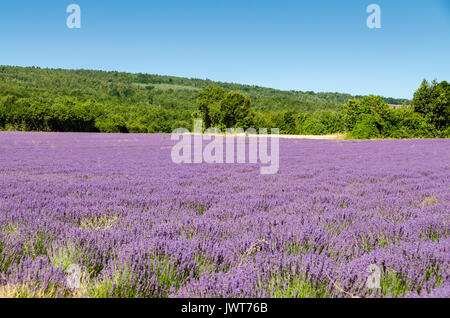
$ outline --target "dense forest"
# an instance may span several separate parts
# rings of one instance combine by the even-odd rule
[[[213,126],[221,128],[228,127],[280,128],[282,134],[327,134],[345,131],[351,138],[378,138],[449,137],[449,117],[450,85],[446,82],[437,83],[424,81],[411,102],[407,100],[372,96],[352,96],[347,94],[292,91],[284,91],[262,87],[158,75],[81,70],[44,69],[33,67],[0,66],[0,129],[7,130],[106,132],[143,133],[170,132],[179,127],[192,128],[193,118],[203,118],[206,127]]]

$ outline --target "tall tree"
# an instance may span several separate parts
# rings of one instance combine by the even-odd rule
[[[220,110],[222,114],[222,124],[228,128],[237,127],[246,129],[250,127],[253,123],[255,115],[251,107],[251,101],[249,97],[237,91],[231,91],[224,97],[220,104]]]
[[[450,125],[450,84],[445,81],[439,83],[434,80],[431,84],[425,80],[424,80],[418,90],[415,92],[412,104],[414,111],[423,114],[428,121],[435,126],[437,130],[443,130]]]
[[[218,87],[208,87],[200,92],[196,102],[198,110],[200,111],[204,124],[205,128],[210,128],[212,124],[211,114],[215,120],[212,109],[215,111],[219,106],[220,103],[225,96],[225,92],[222,88]],[[218,124],[217,122],[213,124]]]

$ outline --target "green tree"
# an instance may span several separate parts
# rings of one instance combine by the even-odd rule
[[[223,98],[220,104],[220,110],[222,114],[222,124],[228,128],[237,127],[245,129],[250,127],[254,124],[255,114],[251,107],[251,101],[249,97],[237,91],[231,91]]]
[[[415,93],[411,104],[415,112],[423,114],[428,121],[435,126],[438,131],[444,131],[450,124],[450,84],[445,81],[439,83],[434,80],[431,84],[424,80],[419,88]]]
[[[326,134],[326,129],[325,125],[321,122],[318,116],[317,116],[311,115],[313,116],[308,116],[306,120],[303,123],[302,127],[301,134],[310,135],[322,135]]]
[[[284,113],[283,118],[283,123],[282,127],[278,127],[280,128],[280,133],[285,134],[295,134],[296,130],[295,124],[296,114],[294,111],[288,111]]]
[[[415,112],[426,114],[432,111],[430,107],[432,102],[432,97],[431,97],[433,89],[432,85],[425,79],[424,79],[421,84],[421,85],[418,90],[414,93],[414,96],[411,104]]]
[[[357,122],[355,126],[353,128],[351,132],[351,136],[352,138],[361,139],[367,139],[380,137],[380,133],[377,127],[377,124],[374,117],[369,114],[364,114],[359,117]]]
[[[433,125],[428,122],[424,116],[420,113],[416,112],[410,107],[402,107],[404,108],[397,109],[393,111],[393,119],[394,127],[390,133],[390,137],[395,138],[429,138],[433,137],[435,133],[435,129]]]
[[[374,133],[373,137],[388,137],[390,132],[392,129],[392,112],[388,104],[384,101],[382,97],[372,95],[356,100],[351,100],[343,106],[342,114],[345,128],[349,131],[354,131],[355,126],[358,126],[356,130],[357,132],[361,132],[361,135],[366,135],[366,133],[370,132]]]
[[[208,87],[199,93],[196,103],[198,109],[202,117],[205,129],[210,127],[214,124],[215,125],[221,124],[217,120],[217,113],[216,109],[218,109],[220,104],[226,93],[222,88],[218,87]],[[213,109],[214,115],[214,123],[212,123],[211,116],[211,109]]]
[[[342,108],[342,115],[345,129],[350,130],[352,130],[355,125],[356,125],[358,118],[362,113],[361,105],[361,101],[358,99],[350,99]]]

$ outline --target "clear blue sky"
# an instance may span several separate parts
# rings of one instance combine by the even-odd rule
[[[411,98],[422,79],[450,80],[450,0],[312,0],[308,1],[294,0],[141,0],[120,1],[116,0],[3,0],[0,4],[0,64],[8,65],[115,70],[191,77],[258,85],[282,89],[344,92],[354,94],[377,94],[386,96]],[[72,3],[79,4],[82,10],[82,28],[77,30],[66,28],[66,6]],[[366,7],[373,2],[381,6],[382,28],[370,30],[366,25]]]

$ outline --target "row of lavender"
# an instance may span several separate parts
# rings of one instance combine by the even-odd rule
[[[315,297],[450,297],[449,262],[450,140],[334,141],[280,140],[280,169],[276,175],[260,175],[259,166],[254,164],[173,164],[170,157],[172,143],[166,135],[132,135],[17,133],[0,133],[0,297]],[[372,288],[367,284],[368,268],[374,264],[381,270],[380,288]],[[80,285],[75,288],[69,284],[67,270],[73,263],[81,268]]]

